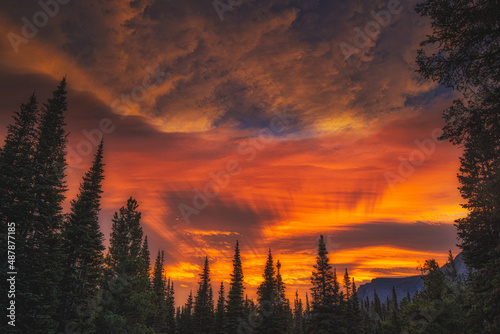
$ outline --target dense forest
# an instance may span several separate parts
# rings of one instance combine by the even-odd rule
[[[65,128],[67,105],[66,79],[62,80],[50,98],[40,107],[34,93],[15,113],[0,154],[1,279],[7,292],[10,288],[10,272],[16,272],[14,299],[2,298],[0,306],[3,311],[1,332],[21,333],[298,333],[500,333],[500,30],[498,1],[428,1],[417,4],[417,12],[431,19],[433,31],[421,45],[417,58],[420,74],[462,94],[443,114],[446,122],[443,138],[464,149],[459,173],[460,189],[468,215],[456,221],[459,241],[471,273],[466,278],[456,273],[450,252],[448,271],[443,272],[435,260],[430,259],[421,267],[424,289],[413,296],[397,296],[396,291],[386,300],[358,300],[356,283],[347,270],[338,276],[331,264],[323,237],[318,238],[316,264],[311,268],[310,291],[303,300],[296,292],[293,300],[288,300],[280,262],[269,252],[255,300],[246,297],[239,242],[235,243],[232,273],[228,273],[229,284],[211,282],[209,259],[205,259],[197,289],[184,301],[175,299],[175,284],[164,270],[164,251],[150,255],[147,236],[143,234],[138,201],[132,197],[114,214],[108,250],[104,246],[104,236],[100,229],[99,216],[105,167],[103,160],[105,149],[103,139],[98,146],[90,168],[83,176],[77,197],[72,200],[69,214],[63,213],[62,205],[66,198],[66,149],[68,133]]]

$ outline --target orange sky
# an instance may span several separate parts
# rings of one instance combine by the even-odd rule
[[[259,283],[268,247],[282,264],[282,273],[290,295],[297,289],[303,294],[307,291],[319,235],[324,235],[332,262],[341,275],[346,267],[359,284],[375,277],[416,275],[418,263],[433,257],[443,264],[450,248],[457,253],[454,220],[463,215],[457,180],[459,149],[435,138],[443,123],[440,115],[454,97],[450,92],[422,79],[415,72],[414,56],[419,43],[429,26],[403,3],[404,10],[363,49],[346,61],[338,43],[352,41],[357,28],[373,20],[369,12],[382,9],[385,2],[335,4],[277,1],[273,9],[244,4],[221,21],[209,2],[191,1],[176,4],[163,1],[110,1],[103,4],[72,3],[63,6],[35,36],[19,46],[17,54],[8,38],[0,40],[0,115],[2,139],[12,111],[34,90],[44,100],[65,73],[69,83],[69,138],[68,201],[76,195],[79,180],[89,165],[95,146],[93,135],[104,128],[106,173],[101,218],[102,233],[109,237],[112,216],[131,195],[138,200],[153,257],[160,248],[166,251],[167,275],[176,282],[178,304],[182,304],[190,289],[194,289],[205,255],[210,261],[215,291],[220,281],[228,282],[235,240],[240,239],[246,285],[251,297]],[[0,10],[0,35],[22,34],[22,16],[30,17],[40,9],[36,3],[19,3]],[[213,178],[229,169],[237,170],[201,210],[192,203],[196,191],[213,190]],[[132,96],[133,91],[146,93],[127,107],[122,96]],[[157,82],[149,72],[156,69],[165,74]],[[178,206],[200,211],[187,217]],[[275,117],[285,111],[290,115],[285,123]]]

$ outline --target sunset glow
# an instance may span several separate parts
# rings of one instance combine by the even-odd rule
[[[338,43],[353,41],[354,27],[370,21],[370,11],[381,9],[385,2],[340,2],[326,12],[312,3],[299,10],[284,2],[275,2],[280,11],[243,4],[221,21],[209,1],[160,5],[154,1],[114,1],[66,4],[29,43],[19,45],[17,54],[7,37],[0,40],[1,132],[2,140],[12,113],[35,89],[42,102],[65,74],[68,81],[68,101],[67,126],[69,131],[66,212],[96,149],[97,134],[104,133],[105,176],[100,225],[108,244],[112,216],[132,195],[138,202],[152,257],[161,249],[165,251],[166,275],[175,282],[177,304],[182,304],[197,284],[205,256],[210,260],[212,284],[229,283],[235,240],[240,242],[248,297],[255,297],[269,247],[279,262],[290,299],[297,289],[302,296],[309,290],[318,237],[324,235],[331,260],[340,276],[347,268],[358,284],[380,277],[417,276],[419,264],[432,257],[444,265],[448,250],[458,253],[454,220],[463,216],[457,178],[460,149],[436,138],[443,125],[442,111],[454,97],[453,93],[416,76],[414,60],[419,41],[424,38],[430,24],[412,11],[407,1],[402,1],[403,11],[362,50],[346,61]],[[27,6],[15,6],[0,15],[0,35],[21,34],[22,18],[40,10],[35,2]],[[140,91],[145,95],[139,99],[123,100]],[[86,34],[74,32],[73,25],[78,25]]]

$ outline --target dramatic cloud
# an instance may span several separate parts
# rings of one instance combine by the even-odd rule
[[[260,279],[267,249],[271,247],[282,262],[285,282],[305,294],[319,234],[325,234],[337,270],[350,269],[357,280],[414,274],[418,262],[430,257],[443,261],[448,249],[456,250],[453,220],[463,215],[456,180],[459,149],[435,139],[442,124],[441,113],[454,97],[449,91],[421,79],[415,71],[416,49],[430,27],[427,22],[412,11],[413,1],[243,1],[220,18],[211,1],[130,0],[47,2],[53,5],[44,9],[39,2],[6,0],[0,11],[0,112],[0,134],[3,138],[13,111],[35,90],[41,104],[65,74],[69,83],[68,201],[76,196],[79,183],[91,160],[99,135],[105,135],[105,178],[101,226],[104,234],[109,237],[112,215],[132,196],[138,200],[153,256],[160,249],[166,250],[167,274],[179,282],[179,304],[195,285],[204,256],[208,255],[213,267],[213,281],[228,281],[234,242],[240,239],[247,283],[251,295]]]

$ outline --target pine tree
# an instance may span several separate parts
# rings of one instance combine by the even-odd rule
[[[143,235],[142,228],[140,224],[141,214],[138,210],[138,204],[133,198],[129,198],[125,206],[121,207],[119,211],[114,214],[106,272],[103,284],[103,311],[99,320],[101,331],[107,331],[136,332],[151,331],[155,321],[157,302],[150,286],[149,275],[149,250],[146,238],[142,240]]]
[[[344,327],[347,333],[358,333],[360,329],[359,328],[360,317],[358,300],[356,287],[354,281],[349,275],[348,271],[346,268],[343,280],[344,286],[345,292],[346,290],[345,297],[346,299],[343,305],[343,311],[344,315],[343,317]]]
[[[37,129],[34,155],[29,158],[34,163],[24,168],[33,168],[34,178],[30,181],[26,179],[22,182],[28,182],[32,182],[32,201],[27,201],[34,211],[27,211],[27,217],[34,213],[32,224],[24,224],[21,233],[26,233],[25,246],[19,259],[20,273],[17,278],[17,282],[22,282],[17,291],[16,298],[18,302],[17,321],[20,330],[24,332],[41,333],[55,331],[57,324],[55,320],[59,302],[60,292],[59,287],[63,272],[64,255],[61,248],[61,241],[60,230],[63,218],[62,209],[62,204],[65,198],[66,185],[64,180],[66,165],[65,159],[67,136],[65,125],[64,115],[67,110],[66,93],[66,82],[64,78],[43,107]],[[30,133],[27,138],[32,138]]]
[[[197,332],[198,333],[209,333],[212,328],[213,320],[213,315],[212,311],[213,307],[213,300],[210,294],[211,287],[210,280],[210,272],[208,260],[206,256],[203,270],[200,275],[200,279],[199,286],[195,299],[194,308],[194,316],[193,316]]]
[[[191,291],[188,297],[187,301],[182,310],[180,319],[179,332],[181,334],[194,334],[196,333],[195,324],[193,320],[193,298],[192,291]]]
[[[36,217],[36,203],[34,195],[34,183],[36,175],[35,160],[36,146],[38,137],[37,130],[37,124],[39,113],[34,93],[27,103],[21,105],[20,110],[13,115],[14,123],[8,126],[4,147],[0,151],[0,222],[7,233],[7,225],[10,231],[14,230],[16,260],[14,264],[19,276],[16,285],[18,291],[16,301],[17,308],[27,310],[33,306],[33,302],[37,299],[36,295],[27,294],[30,290],[30,259],[26,254],[33,248],[34,224]],[[6,233],[2,233],[0,238],[2,246],[0,252],[2,261],[0,279],[6,283],[7,272],[14,271],[9,269],[7,249],[8,242]],[[0,304],[4,320],[6,318],[7,298],[0,298]],[[36,323],[34,320],[26,318],[24,314],[18,313],[17,322]],[[4,321],[0,327],[9,325]],[[39,310],[42,315],[47,311]]]
[[[310,327],[311,329],[311,322],[310,324],[311,316],[311,311],[308,294],[306,291],[306,300],[304,316],[304,333],[309,333],[311,332]]]
[[[39,117],[36,98],[34,93],[26,104],[22,104],[19,111],[16,111],[13,117],[15,123],[7,126],[7,135],[4,146],[0,151],[0,219],[2,226],[6,226],[10,222],[16,222],[16,240],[21,241],[18,245],[17,253],[18,261],[28,237],[33,233],[33,225],[36,207],[35,208],[34,197],[35,161],[36,145],[38,137],[37,130],[37,124]],[[6,255],[1,258],[6,259]],[[0,250],[3,253],[5,249]],[[4,243],[7,244],[6,238]]]
[[[343,282],[344,283],[345,295],[346,300],[349,300],[351,298],[352,290],[352,284],[350,276],[349,276],[347,268],[346,267],[345,272]]]
[[[467,217],[456,220],[460,242],[466,264],[471,268],[470,286],[473,292],[469,326],[471,332],[500,333],[500,259],[500,212],[498,208],[500,204],[500,125],[500,59],[498,51],[498,41],[500,40],[499,23],[500,2],[483,0],[475,1],[426,0],[416,5],[416,12],[431,19],[432,31],[420,44],[422,48],[418,51],[417,60],[420,75],[438,82],[459,92],[459,97],[444,113],[445,125],[443,138],[458,146],[463,150],[459,175],[460,192],[465,201],[462,205],[468,212]]]
[[[293,323],[293,333],[296,334],[300,334],[304,333],[304,327],[303,306],[302,301],[303,300],[299,299],[298,292],[297,290],[296,293],[294,302]]]
[[[243,273],[238,240],[236,241],[235,252],[233,262],[233,271],[231,275],[230,289],[229,289],[227,305],[227,321],[225,329],[227,333],[236,333],[239,328],[246,328],[246,323],[244,309],[244,296]]]
[[[141,264],[143,260],[141,256],[141,248],[143,233],[140,224],[141,216],[141,212],[137,211],[139,205],[136,200],[131,197],[127,201],[126,206],[120,208],[119,212],[115,212],[113,219],[112,231],[110,239],[110,246],[109,250],[115,271],[122,275],[127,275],[134,278],[142,269]]]
[[[220,287],[218,294],[219,294],[216,310],[215,319],[215,333],[219,334],[223,334],[225,326],[226,320],[225,310],[226,304],[224,290],[224,285],[222,281]]]
[[[175,333],[176,331],[175,312],[175,306],[174,287],[174,283],[169,278],[167,285],[165,304],[166,304],[165,310],[166,314],[166,329],[167,333]]]
[[[401,324],[399,307],[397,298],[397,294],[394,286],[393,286],[390,299],[388,295],[386,304],[387,308],[387,313],[383,322],[382,323],[382,329],[384,333],[392,334],[396,334],[401,333],[402,327],[401,329]]]
[[[101,140],[90,170],[86,173],[80,186],[80,192],[75,200],[71,201],[71,212],[68,218],[64,223],[62,230],[63,248],[67,258],[65,275],[62,281],[61,290],[63,294],[63,301],[61,305],[61,331],[69,321],[85,332],[94,332],[94,315],[100,278],[102,273],[103,255],[104,248],[103,243],[103,235],[100,230],[99,222],[100,202],[102,192],[103,170],[103,141]]]
[[[460,288],[452,283],[440,269],[438,263],[434,260],[426,260],[425,264],[421,268],[423,276],[424,285],[424,289],[415,295],[411,304],[408,305],[405,310],[406,318],[402,323],[404,324],[404,331],[412,333],[415,332],[436,333],[449,334],[472,333],[467,327],[466,320],[464,316],[470,308],[470,301],[466,300]],[[484,325],[482,322],[476,325]]]
[[[64,78],[43,107],[38,132],[38,140],[35,157],[35,171],[37,175],[34,185],[37,216],[34,222],[33,243],[28,255],[31,263],[29,270],[31,273],[29,279],[31,286],[26,289],[30,292],[35,292],[39,296],[34,299],[34,303],[42,308],[28,305],[26,310],[19,310],[19,314],[23,314],[35,320],[29,328],[30,321],[18,320],[22,327],[27,325],[29,331],[53,328],[55,315],[58,305],[60,292],[59,288],[63,273],[64,255],[61,248],[61,240],[60,231],[63,219],[62,204],[65,198],[66,187],[65,180],[67,134],[65,130],[65,114],[67,110],[66,87],[66,81]]]
[[[164,259],[164,251],[159,250],[158,253],[155,263],[153,274],[153,278],[152,285],[153,291],[160,299],[164,299],[166,286],[165,285],[165,281],[163,273]]]
[[[164,274],[164,251],[159,250],[156,259],[153,271],[152,285],[152,289],[154,296],[154,331],[159,332],[165,331],[167,324],[166,301],[167,292],[167,288],[165,279]]]
[[[269,333],[277,333],[280,329],[277,317],[278,293],[278,285],[271,249],[269,249],[268,255],[263,274],[263,279],[264,279],[257,289],[257,301],[259,305],[259,313],[262,318],[260,325],[256,329],[258,333],[266,334]]]
[[[139,277],[143,278],[144,280],[147,284],[147,288],[149,291],[150,286],[149,273],[151,269],[150,254],[147,235],[146,237],[145,235],[141,251],[140,257],[141,261],[142,259],[139,271]]]
[[[210,284],[208,297],[209,301],[210,312],[212,316],[212,326],[213,324],[213,323],[215,315],[215,311],[214,298],[212,286]]]
[[[360,325],[361,321],[361,314],[356,285],[352,277],[352,289],[351,296],[349,300],[350,320],[351,320],[347,328],[347,333],[361,333],[361,327]]]
[[[312,273],[311,282],[313,286],[311,290],[313,298],[312,303],[310,331],[315,332],[323,331],[330,333],[336,333],[340,325],[339,295],[338,293],[339,287],[336,277],[336,273],[332,271],[332,267],[329,263],[328,253],[326,247],[323,236],[320,236],[318,248],[317,262]]]
[[[285,286],[281,274],[281,264],[279,260],[277,261],[276,282],[276,292],[277,296],[276,305],[276,316],[278,324],[278,329],[280,333],[290,333],[292,328],[291,324],[292,318],[292,311],[290,307],[290,303],[286,297],[285,290]]]

